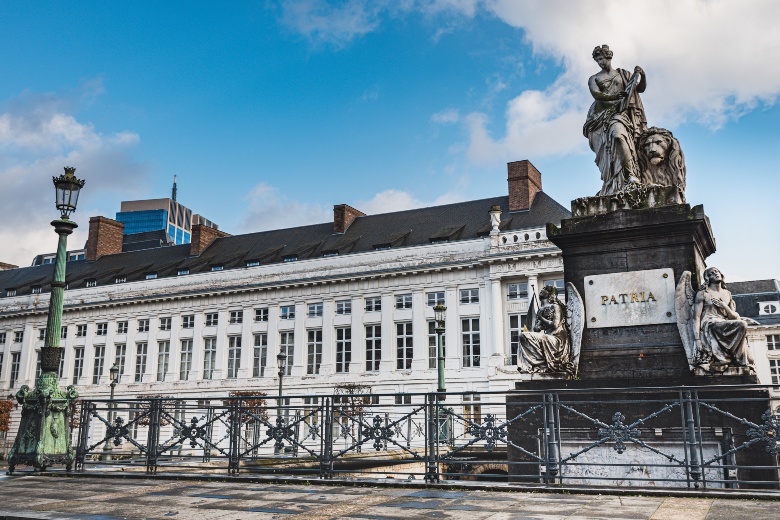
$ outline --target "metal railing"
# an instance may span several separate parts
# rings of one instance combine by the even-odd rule
[[[202,399],[158,398],[81,401],[78,427],[74,430],[77,470],[123,466],[125,470],[205,473],[303,475],[327,479],[371,477],[412,479],[504,481],[549,486],[645,486],[731,489],[742,488],[778,489],[778,454],[780,450],[780,416],[767,386],[745,385],[739,386],[449,393],[405,394],[290,396],[226,397]]]

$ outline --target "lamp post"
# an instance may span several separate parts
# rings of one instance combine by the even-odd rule
[[[51,289],[44,346],[41,350],[41,373],[32,392],[26,384],[16,394],[17,402],[23,406],[22,415],[16,439],[9,455],[9,475],[19,463],[31,466],[42,472],[51,464],[65,464],[68,471],[72,468],[74,457],[69,426],[71,407],[79,395],[72,384],[64,391],[59,386],[58,374],[62,350],[60,346],[67,250],[67,238],[78,225],[68,218],[76,209],[78,198],[85,181],[75,178],[75,167],[65,167],[65,173],[59,177],[53,177],[56,193],[56,206],[62,217],[51,222],[59,238]]]
[[[447,308],[440,301],[434,306],[435,326],[435,331],[437,335],[437,347],[438,361],[437,365],[438,371],[438,386],[439,400],[444,401],[446,397],[446,389],[444,372],[445,364],[445,356],[443,340],[443,334],[445,331],[445,317]]]
[[[278,369],[279,382],[277,404],[277,430],[281,432],[284,427],[284,421],[282,411],[282,405],[283,401],[282,397],[283,387],[283,379],[285,371],[287,358],[286,354],[280,349],[276,357]],[[275,446],[275,454],[279,454],[282,453],[283,447],[283,442],[278,437]]]
[[[115,387],[118,383],[120,370],[117,364],[115,362],[109,370],[110,378],[110,398],[108,418],[108,422],[110,426],[107,426],[106,433],[106,437],[103,448],[104,454],[103,460],[110,460],[110,453],[112,450],[111,441],[113,436],[111,430],[114,424],[115,409],[114,398]]]

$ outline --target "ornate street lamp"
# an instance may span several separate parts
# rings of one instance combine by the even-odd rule
[[[75,168],[66,166],[64,174],[53,178],[56,191],[56,206],[62,217],[51,223],[59,237],[52,281],[44,348],[41,349],[41,373],[36,382],[35,390],[31,391],[27,385],[23,385],[16,395],[17,402],[23,406],[17,437],[9,455],[9,475],[19,463],[31,466],[42,472],[51,464],[64,464],[69,472],[75,459],[72,448],[69,421],[73,404],[79,395],[72,384],[64,392],[59,385],[58,374],[62,352],[60,345],[67,249],[67,238],[78,225],[68,218],[75,211],[80,191],[86,181],[75,178]]]
[[[104,454],[103,460],[110,460],[110,455],[106,452],[111,452],[112,450],[110,434],[110,429],[114,422],[115,411],[114,396],[115,388],[119,381],[119,374],[120,370],[117,364],[115,362],[109,370],[110,378],[110,398],[108,419],[108,423],[106,431],[106,437],[103,448]]]
[[[276,357],[278,369],[279,382],[277,404],[277,412],[276,429],[279,431],[283,431],[284,426],[284,422],[282,410],[282,405],[283,379],[285,371],[287,358],[286,354],[280,349]],[[284,444],[281,439],[277,438],[277,441],[275,445],[275,454],[279,454],[283,453]]]
[[[434,305],[435,330],[437,337],[437,347],[438,361],[437,365],[438,371],[438,388],[439,398],[441,401],[445,400],[446,394],[445,396],[446,391],[444,371],[445,365],[445,357],[443,341],[443,335],[445,331],[445,317],[447,308],[439,301],[435,307]]]

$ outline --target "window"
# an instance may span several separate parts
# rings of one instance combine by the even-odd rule
[[[480,345],[479,322],[479,318],[467,318],[461,320],[462,332],[463,354],[463,367],[480,367]]]
[[[780,334],[775,335],[766,335],[767,347],[768,350],[780,350]]]
[[[395,404],[398,405],[410,405],[412,400],[412,396],[408,394],[400,394],[395,396]]]
[[[4,353],[0,352],[0,374],[2,374],[3,364],[3,354]]]
[[[87,334],[87,326],[88,325],[85,324],[81,325],[77,325],[76,337],[85,337]]]
[[[260,309],[255,309],[254,314],[255,312],[254,321],[259,322],[267,322],[269,318],[268,308],[258,308]]]
[[[31,289],[31,293],[34,294],[41,294],[42,292],[42,287],[40,286],[32,286]]]
[[[472,288],[470,289],[464,289],[460,290],[460,304],[468,304],[479,303],[479,288]]]
[[[182,328],[187,329],[194,328],[194,315],[183,315],[181,318]]]
[[[6,295],[7,297],[11,297],[16,296],[17,292],[16,289],[6,289]]]
[[[107,323],[103,322],[104,323],[97,323],[96,326],[96,330],[95,334],[98,336],[106,336],[107,334]]]
[[[507,298],[510,300],[528,298],[528,282],[523,283],[509,284],[507,290]]]
[[[319,374],[322,360],[322,332],[321,328],[316,330],[307,330],[307,373],[312,375]]]
[[[60,356],[60,361],[58,373],[58,378],[61,379],[63,378],[64,370],[64,364],[65,358],[64,354]]]
[[[159,330],[162,331],[170,331],[172,327],[172,318],[170,317],[163,317],[159,319]]]
[[[40,350],[36,350],[36,363],[35,378],[39,377],[42,373],[41,362],[41,354]]]
[[[39,334],[38,339],[41,340],[45,340],[46,336],[46,330],[45,328],[41,328],[40,330],[39,328]]]
[[[481,424],[481,403],[480,395],[476,394],[471,395],[464,395],[463,397],[464,419],[469,422],[475,424]]]
[[[427,306],[432,306],[430,307],[436,306],[440,301],[442,305],[445,305],[445,291],[439,291],[437,292],[432,292],[426,293],[426,302]]]
[[[341,301],[336,301],[336,315],[351,315],[351,300],[343,300]]]
[[[298,261],[298,256],[296,255],[287,255],[283,257],[283,261],[286,262]]]
[[[370,312],[381,311],[381,297],[377,296],[375,297],[370,297],[365,299],[365,311]]]
[[[93,379],[92,384],[96,385],[100,383],[100,378],[103,372],[104,361],[105,351],[105,346],[96,346],[95,349],[95,354],[93,372]]]
[[[241,310],[237,310],[235,311],[230,311],[229,314],[229,323],[234,324],[241,324],[243,321],[243,311]]]
[[[207,313],[205,316],[205,326],[217,326],[218,324],[218,313]]]
[[[259,266],[260,264],[260,262],[256,260],[251,260],[246,262],[246,267],[250,267]]]
[[[547,280],[542,282],[541,285],[542,287],[546,285],[553,285],[557,290],[559,296],[565,295],[565,284],[563,279],[554,279],[552,280]]]
[[[351,328],[347,327],[336,328],[336,373],[344,373],[349,372],[349,364],[351,361]]]
[[[142,320],[138,320],[138,327],[137,331],[140,333],[147,332],[149,332],[149,319],[140,319]]]
[[[23,342],[24,335],[24,331],[15,331],[14,334],[14,343],[19,343]]]
[[[294,358],[294,332],[280,332],[280,351],[286,356],[285,367],[285,375],[291,375],[291,371]]]
[[[378,371],[381,359],[381,325],[369,325],[365,327],[366,339],[366,371]]]
[[[267,334],[254,334],[253,377],[263,377],[266,365],[268,340],[267,342]]]
[[[157,381],[161,382],[165,381],[166,373],[168,372],[170,355],[170,341],[162,341],[158,343],[158,354],[157,377]]]
[[[66,339],[67,337],[67,333],[68,329],[67,325],[63,325],[61,329],[61,339]]]
[[[97,280],[95,279],[88,279],[90,280],[86,280],[86,287],[88,288],[97,286]]]
[[[211,337],[204,339],[204,366],[203,379],[208,380],[212,380],[215,368],[217,345],[216,338]]]
[[[126,344],[118,344],[115,346],[116,354],[115,363],[118,369],[118,376],[121,380],[121,377],[124,373],[125,369],[126,349]]]
[[[241,350],[241,336],[230,336],[228,339],[228,355],[227,378],[233,379],[237,378],[240,366]]]
[[[212,265],[211,267],[211,271],[222,271],[224,268],[225,267],[221,264],[217,264],[219,265]]]
[[[115,284],[127,283],[126,282],[126,277],[122,276],[120,277],[116,277],[115,280]]]
[[[312,303],[308,305],[308,317],[311,318],[318,317],[322,317],[323,313],[323,305],[322,301],[317,303]]]
[[[510,352],[510,356],[509,365],[518,365],[519,361],[520,337],[524,324],[525,316],[519,315],[509,315],[509,322]]]
[[[134,382],[143,382],[143,376],[146,370],[147,352],[148,343],[136,343],[136,361]]]
[[[126,321],[119,321],[121,322],[117,322],[117,334],[127,334],[128,330],[128,322]]]
[[[772,301],[770,302],[759,302],[759,315],[769,315],[776,314],[780,313],[780,302]]]
[[[396,309],[412,309],[412,294],[402,294],[395,296],[395,301]]]
[[[10,388],[13,388],[18,380],[19,376],[20,365],[21,353],[16,352],[11,354],[11,365],[10,384]]]
[[[149,272],[151,273],[146,273],[145,278],[147,280],[156,279],[158,276],[156,272]]]
[[[7,337],[7,333],[5,332],[0,332],[0,345],[2,345],[6,343]]]
[[[191,274],[189,269],[180,269],[177,271],[177,275],[180,276]]]
[[[78,384],[78,381],[82,376],[84,360],[84,347],[80,348],[74,348],[74,366],[72,383],[75,385]]]
[[[282,306],[281,309],[281,319],[294,319],[295,317],[295,307],[293,306]]]
[[[192,340],[181,340],[180,363],[180,367],[179,380],[184,381],[188,380],[190,371],[191,371],[193,351],[193,344]]]
[[[397,349],[397,369],[412,369],[413,349],[412,322],[396,323]]]
[[[780,385],[780,359],[770,359],[769,361],[770,367],[770,371],[772,379],[772,385]]]
[[[436,326],[435,320],[428,320],[428,347],[429,369],[436,369],[438,366],[438,336],[435,330]],[[446,348],[444,348],[446,344],[446,339],[444,334],[442,334],[442,346],[446,356]]]

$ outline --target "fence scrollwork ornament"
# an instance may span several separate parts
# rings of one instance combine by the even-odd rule
[[[371,426],[365,424],[361,425],[361,434],[363,438],[369,441],[372,440],[374,441],[373,445],[376,451],[380,451],[384,446],[384,442],[392,439],[393,435],[392,429],[383,425],[384,419],[378,415],[374,415]]]
[[[605,428],[600,428],[597,433],[606,440],[611,440],[615,442],[613,448],[619,455],[626,451],[625,441],[634,441],[636,437],[641,436],[641,431],[629,425],[623,424],[626,418],[620,412],[616,412],[612,418],[613,423]]]
[[[776,456],[780,451],[780,416],[774,414],[768,409],[762,416],[763,424],[758,425],[754,428],[749,428],[746,432],[747,436],[758,441],[766,442],[765,451]]]

